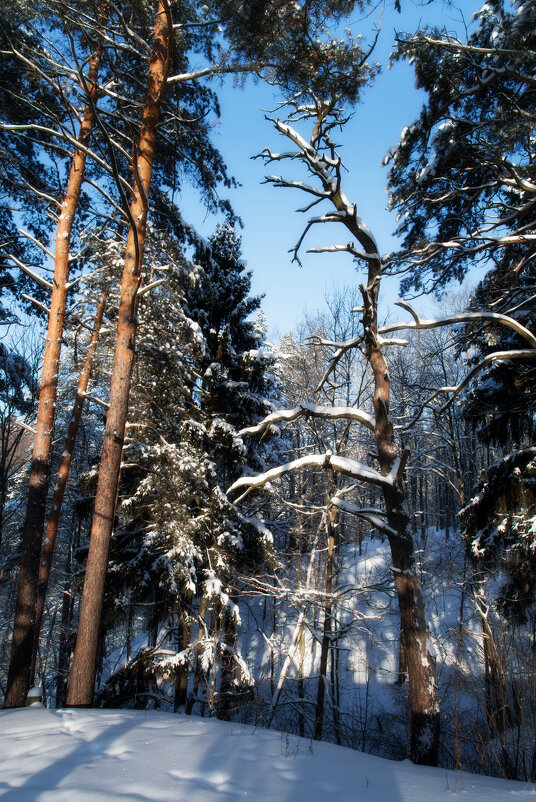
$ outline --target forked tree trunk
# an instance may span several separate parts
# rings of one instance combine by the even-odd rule
[[[134,166],[134,196],[130,207],[131,223],[128,235],[118,317],[117,335],[109,397],[109,410],[107,415],[82,598],[78,632],[70,679],[67,704],[71,706],[87,706],[92,703],[99,624],[101,615],[109,547],[115,510],[120,467],[135,353],[137,292],[139,288],[146,233],[148,202],[160,109],[169,70],[172,30],[169,8],[167,2],[159,0],[157,9],[153,50],[149,65],[147,94],[142,114],[138,151]]]
[[[106,293],[103,291],[98,301],[93,330],[83,368],[81,372],[75,402],[69,424],[65,446],[61,459],[57,479],[52,498],[45,539],[43,545],[39,567],[37,597],[35,629],[35,644],[33,652],[32,671],[32,683],[34,674],[48,586],[64,497],[73,454],[90,377],[104,312]]]
[[[72,230],[83,181],[87,152],[81,148],[75,150],[66,191],[56,232],[54,277],[44,355],[34,442],[31,463],[27,507],[23,532],[13,636],[4,708],[24,706],[31,679],[35,636],[36,608],[38,574],[51,460],[52,433],[54,421],[62,338],[66,308],[69,272],[69,254]],[[94,105],[97,99],[98,87],[97,77],[103,46],[103,36],[98,36],[90,62],[86,84],[90,97],[85,107],[77,141],[86,148],[94,123]],[[107,3],[100,5],[100,25],[105,24]]]

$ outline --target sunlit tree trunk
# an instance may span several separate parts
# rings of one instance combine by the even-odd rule
[[[43,363],[38,408],[29,480],[28,499],[23,533],[13,636],[4,708],[24,706],[31,679],[35,634],[38,573],[50,471],[51,451],[59,368],[68,289],[69,267],[69,253],[73,226],[83,181],[87,146],[95,118],[94,109],[98,94],[98,72],[103,46],[103,36],[98,36],[89,64],[88,75],[86,81],[89,98],[86,104],[77,140],[83,147],[75,150],[56,232],[54,275]],[[105,24],[107,2],[100,5],[100,24]]]
[[[389,415],[390,393],[390,377],[378,334],[378,299],[382,270],[381,262],[377,257],[377,244],[358,225],[354,216],[346,215],[345,224],[364,248],[370,254],[367,285],[361,287],[363,298],[363,325],[366,356],[373,373],[374,387],[373,402],[375,421],[375,435],[380,472],[385,475],[390,474],[398,457],[400,462],[397,480],[393,485],[382,487],[388,524],[393,533],[388,535],[401,622],[402,646],[407,668],[411,702],[411,757],[414,762],[427,765],[437,765],[439,745],[439,706],[436,679],[435,659],[431,653],[421,586],[416,569],[413,540],[407,506],[404,479],[404,463],[408,454],[398,455],[395,445],[393,427]],[[347,202],[339,190],[332,194],[332,201],[339,212],[348,212]]]
[[[140,286],[142,261],[145,242],[149,194],[160,110],[170,64],[172,28],[168,3],[159,0],[156,17],[154,44],[149,66],[147,94],[142,114],[138,150],[134,166],[134,195],[130,210],[131,223],[128,234],[118,317],[117,335],[109,397],[109,410],[107,415],[81,606],[78,633],[71,671],[67,703],[71,706],[88,706],[92,703],[95,674],[95,663],[110,539],[112,531],[135,352],[137,292]]]
[[[61,513],[70,468],[93,362],[103,318],[106,296],[103,291],[99,299],[91,338],[80,378],[75,402],[69,424],[65,446],[60,462],[57,479],[51,502],[51,507],[39,567],[35,630],[35,637],[36,641],[32,666],[32,678],[35,670],[35,661],[42,624],[48,586]]]

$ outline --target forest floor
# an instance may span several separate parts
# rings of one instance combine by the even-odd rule
[[[394,762],[327,743],[313,741],[278,732],[210,719],[151,711],[109,710],[50,710],[37,708],[0,711],[0,798],[6,802],[152,802],[236,802],[244,799],[266,802],[438,802],[468,799],[472,802],[536,801],[536,790],[531,785],[459,772],[415,766],[408,761]]]

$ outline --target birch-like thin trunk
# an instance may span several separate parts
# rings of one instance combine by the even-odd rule
[[[333,602],[332,598],[334,565],[334,549],[335,543],[333,521],[335,508],[326,510],[325,516],[328,539],[327,561],[326,567],[324,617],[320,661],[316,706],[314,732],[313,738],[320,740],[322,736],[324,712],[324,705],[328,660],[333,627],[332,620]],[[327,500],[329,504],[329,478],[328,480]]]
[[[485,583],[482,572],[478,570],[473,559],[473,601],[481,622],[483,657],[484,657],[486,718],[490,740],[503,733],[512,723],[512,713],[508,694],[507,673],[496,643],[492,627],[489,620],[489,606],[486,602]]]
[[[69,267],[69,254],[73,225],[82,187],[86,160],[86,150],[77,147],[74,154],[67,187],[56,232],[54,276],[44,354],[34,441],[30,471],[28,497],[17,588],[17,598],[6,694],[4,708],[24,706],[31,681],[34,648],[38,575],[48,487],[59,368],[68,289]],[[87,147],[95,118],[94,109],[98,94],[98,71],[103,48],[103,36],[99,35],[90,61],[86,83],[90,97],[85,107],[78,136],[79,145]],[[107,2],[100,5],[99,23],[105,25]]]
[[[185,711],[187,700],[187,693],[189,676],[188,663],[178,667],[175,680],[174,713],[178,710]],[[191,631],[187,609],[180,612],[177,624],[177,651],[180,652],[186,649],[190,645],[191,639]]]
[[[142,114],[138,150],[134,166],[134,197],[130,207],[131,223],[128,235],[118,317],[117,334],[107,415],[81,606],[78,633],[71,671],[67,704],[71,706],[87,706],[92,703],[94,686],[97,645],[110,540],[113,526],[123,443],[128,411],[131,382],[135,353],[137,292],[139,288],[146,231],[148,204],[160,109],[169,70],[172,28],[168,4],[163,0],[159,0],[157,9],[153,50],[149,65],[147,93]]]
[[[196,656],[193,685],[192,696],[187,698],[186,707],[186,714],[191,715],[194,707],[195,703],[199,701],[202,712],[204,704],[202,700],[198,699],[199,688],[203,683],[203,679],[201,667],[201,658],[203,646],[203,642],[206,640],[207,634],[205,619],[208,603],[208,599],[203,595],[200,604],[198,618],[199,623],[198,630],[198,635],[196,647]]]
[[[220,685],[216,705],[216,716],[220,719],[230,721],[237,704],[236,686],[237,672],[235,653],[237,635],[235,622],[230,610],[225,610],[222,617],[222,623],[224,631],[223,637],[224,649],[221,660]],[[238,600],[238,594],[235,592],[230,594],[231,601],[236,604]]]
[[[39,567],[35,628],[35,637],[34,658],[32,664],[32,683],[35,670],[35,657],[37,653],[49,581],[62,506],[83,408],[104,312],[106,293],[103,291],[98,301],[93,330],[82,371],[80,375],[76,398],[69,424],[65,446],[61,459],[56,483],[51,502],[51,507]]]

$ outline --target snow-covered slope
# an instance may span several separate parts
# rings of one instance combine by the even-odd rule
[[[281,733],[207,719],[154,712],[115,710],[55,710],[30,709],[0,712],[0,799],[16,802],[212,802],[234,802],[245,799],[261,802],[319,802],[323,800],[342,802],[438,802],[456,799],[455,794],[472,802],[521,802],[536,799],[536,793],[527,785],[468,774],[417,767],[407,761],[396,763],[325,743],[314,742]]]

